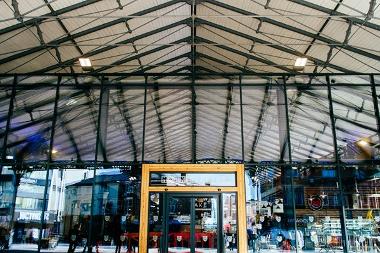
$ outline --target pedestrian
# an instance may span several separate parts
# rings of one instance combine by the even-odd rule
[[[74,253],[75,249],[79,243],[80,235],[80,226],[79,224],[75,224],[73,228],[74,229],[71,229],[69,238],[70,242],[68,250],[68,253]]]

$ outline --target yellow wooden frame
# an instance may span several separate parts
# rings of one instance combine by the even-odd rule
[[[148,219],[149,205],[148,201],[150,192],[206,192],[211,193],[230,192],[234,192],[237,194],[238,238],[238,252],[242,253],[247,252],[247,240],[246,217],[245,182],[244,165],[240,164],[143,164],[142,169],[141,192],[140,217],[139,238],[139,252],[146,253],[148,249],[147,247],[148,239]],[[178,186],[174,187],[156,186],[150,186],[150,172],[204,172],[208,173],[229,172],[235,172],[236,174],[237,183],[236,187],[214,187]]]

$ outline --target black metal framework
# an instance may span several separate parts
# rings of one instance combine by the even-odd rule
[[[235,5],[216,0],[173,0],[145,8],[141,6],[137,11],[126,16],[117,16],[109,21],[111,14],[127,8],[130,3],[121,4],[120,1],[116,1],[114,9],[108,13],[100,7],[98,12],[90,13],[102,18],[106,18],[106,22],[96,23],[97,18],[88,22],[83,29],[70,29],[65,20],[70,18],[81,19],[90,14],[86,13],[87,7],[97,7],[101,1],[94,0],[73,4],[60,9],[46,0],[44,6],[49,12],[40,16],[27,17],[31,10],[26,13],[20,13],[17,0],[13,5],[14,18],[17,22],[0,30],[0,35],[5,37],[1,43],[7,41],[28,30],[37,30],[36,36],[40,43],[31,47],[7,52],[5,57],[0,60],[0,64],[5,64],[37,54],[36,58],[47,51],[57,63],[30,70],[35,74],[64,70],[73,73],[78,57],[94,57],[104,53],[108,53],[119,46],[131,46],[135,51],[131,57],[126,57],[109,63],[94,70],[94,74],[107,70],[115,66],[134,61],[138,61],[138,66],[134,72],[144,74],[158,66],[166,66],[182,58],[191,60],[190,64],[174,71],[179,72],[192,72],[188,76],[215,72],[213,64],[217,63],[240,72],[239,74],[255,74],[255,71],[247,66],[248,60],[253,60],[286,73],[296,73],[292,67],[277,64],[266,55],[261,53],[256,54],[253,50],[255,44],[262,45],[279,52],[289,55],[288,57],[307,57],[313,64],[316,72],[327,68],[346,73],[350,72],[350,66],[343,64],[333,64],[332,59],[333,48],[339,52],[344,51],[353,59],[373,69],[377,68],[366,64],[366,60],[379,60],[380,58],[372,49],[347,42],[354,36],[353,30],[368,29],[367,34],[374,34],[380,30],[379,25],[369,21],[373,16],[373,3],[364,18],[354,17],[338,11],[338,7],[345,4],[340,1],[331,9],[321,4],[316,4],[301,0],[293,0],[292,3],[297,7],[324,14],[320,18],[324,20],[322,27],[317,26],[311,27],[300,23],[296,26],[291,18],[271,6],[270,0],[265,4],[265,9],[273,9],[268,14],[262,11],[255,13],[251,10],[247,10]],[[155,18],[169,18],[173,11],[182,7],[188,7],[188,11],[183,14],[181,20],[141,33],[134,33],[138,28],[131,29],[129,22],[140,17],[148,17],[159,11],[165,12]],[[123,23],[131,36],[114,44],[102,45],[95,49],[86,52],[80,42],[89,42],[98,38],[80,41],[87,36],[99,32],[100,36],[105,29],[114,28]],[[191,28],[188,37],[166,44],[145,52],[138,52],[135,43],[147,37],[159,34],[174,28]],[[192,48],[189,52],[166,59],[153,66],[148,63],[141,64],[141,58],[173,47],[177,48],[181,42]],[[214,40],[208,40],[207,36],[202,37],[199,27],[223,38],[218,32],[226,33],[228,38],[240,38],[252,42],[251,50],[239,50],[227,44],[219,43],[218,39]],[[306,50],[299,51],[284,43],[274,43],[281,34],[262,32],[267,24],[287,33],[300,36],[297,40],[307,46]],[[347,23],[347,29],[344,41],[325,35],[321,32],[333,22]],[[223,57],[224,60],[207,55],[197,48],[207,48],[211,46],[226,51],[246,60],[246,64]],[[248,27],[251,31],[264,34],[269,40],[262,36],[245,33],[232,28],[230,24],[241,23],[239,16],[258,23],[258,27]],[[62,29],[63,35],[49,41],[44,36],[45,31],[44,26],[49,23],[54,23]],[[314,56],[309,49],[317,44],[322,43],[330,48],[327,59],[322,56]],[[229,22],[218,23],[204,14],[205,10],[218,15]],[[63,47],[72,46],[77,55],[65,59]],[[289,18],[288,22],[282,22],[272,15],[272,11],[285,19]],[[84,14],[76,16],[70,16],[73,12],[84,10]],[[7,72],[15,71],[25,63],[22,63]],[[212,61],[204,67],[201,62]],[[302,40],[303,36],[310,40]],[[356,55],[364,58],[356,59]],[[111,38],[107,35],[102,38]],[[237,45],[243,48],[238,41]],[[202,15],[197,14],[197,9]],[[156,44],[152,42],[149,46]],[[163,39],[162,36],[157,42]]]
[[[0,76],[4,81],[9,78],[10,82],[1,82],[0,86],[11,90],[10,103],[4,130],[0,135],[4,139],[0,166],[11,166],[16,170],[25,166],[30,167],[34,170],[47,170],[46,178],[49,179],[49,170],[56,168],[68,169],[85,168],[92,168],[96,177],[97,168],[105,168],[115,166],[137,166],[146,161],[146,146],[147,102],[147,88],[164,89],[189,89],[191,93],[191,143],[191,160],[178,160],[177,163],[245,163],[247,169],[255,173],[260,171],[257,167],[266,168],[277,166],[292,170],[292,166],[303,166],[307,167],[312,165],[325,166],[335,166],[338,173],[338,182],[341,201],[341,222],[345,252],[347,252],[347,239],[343,198],[342,179],[342,168],[347,165],[366,165],[371,166],[380,165],[380,161],[376,159],[364,160],[342,161],[339,155],[337,140],[337,131],[343,130],[334,123],[339,116],[335,115],[333,106],[334,100],[331,94],[331,88],[349,86],[353,87],[368,86],[371,90],[371,96],[374,107],[374,113],[377,123],[376,133],[380,137],[379,95],[376,91],[380,84],[375,82],[375,74],[364,74],[358,75],[371,84],[354,83],[350,84],[337,82],[331,83],[331,76],[348,76],[348,74],[307,74],[297,75],[271,74],[259,74],[251,75],[211,73],[203,74],[196,77],[190,74],[178,73],[172,75],[160,73],[149,75],[136,73],[136,76],[144,77],[144,82],[114,82],[113,79],[129,77],[129,74],[90,74],[89,76],[99,78],[100,82],[89,84],[79,84],[75,82],[64,82],[72,78],[82,78],[87,76],[83,74],[43,74],[38,76],[48,76],[58,77],[58,81],[54,83],[38,82],[32,86],[25,75],[6,75]],[[244,115],[243,108],[245,101],[243,97],[245,87],[259,87],[266,88],[274,85],[270,82],[264,83],[246,83],[242,80],[247,76],[281,80],[282,84],[277,86],[284,92],[286,117],[286,136],[288,159],[282,159],[263,162],[254,161],[245,155],[244,130]],[[328,110],[323,112],[328,115],[330,120],[335,158],[331,161],[314,161],[300,162],[293,159],[290,140],[289,111],[287,93],[289,87],[308,88],[313,87],[326,87],[328,91]],[[115,161],[99,160],[98,153],[102,146],[101,141],[101,118],[104,112],[102,97],[105,88],[110,89],[129,88],[131,87],[144,90],[142,142],[140,149],[138,147],[134,150],[141,150],[142,155],[140,161],[135,159],[128,161]],[[95,156],[94,160],[56,161],[52,159],[52,150],[55,143],[55,127],[60,123],[64,125],[65,123],[58,108],[58,104],[60,97],[59,91],[63,89],[84,89],[89,87],[100,90],[98,113],[96,123],[96,133]],[[54,112],[52,117],[43,117],[36,122],[51,122],[51,136],[49,140],[49,151],[48,159],[43,161],[13,161],[5,158],[8,144],[8,135],[12,133],[11,122],[13,116],[14,102],[18,90],[32,90],[38,87],[56,88],[55,98],[50,100],[54,103]],[[211,82],[207,84],[197,82],[199,77],[222,77],[228,79],[232,77],[238,77],[238,82],[229,84],[225,115],[223,154],[219,157],[207,159],[197,159],[196,155],[197,141],[197,121],[200,117],[196,112],[198,101],[197,93],[195,87],[226,87],[226,83]],[[224,153],[226,133],[228,132],[231,87],[239,88],[240,106],[241,156],[242,160],[226,159]],[[148,81],[153,77],[174,77],[188,77],[193,78],[188,82],[175,84],[168,82],[158,82],[152,83]],[[299,76],[313,80],[317,77],[326,78],[326,83],[290,83],[285,80],[290,77],[297,77]],[[164,133],[159,105],[155,108],[161,130],[161,139]],[[45,223],[43,219],[46,206],[47,184],[45,186],[44,197],[44,207],[41,219],[41,224]],[[36,123],[32,122],[16,128],[20,129],[26,129]],[[92,196],[94,196],[96,180],[93,179]],[[92,238],[88,238],[89,246],[93,245]],[[94,199],[92,198],[91,214],[93,213]],[[75,143],[75,137],[71,134],[70,140]],[[89,236],[92,234],[93,224],[91,224]],[[76,147],[77,157],[82,157]],[[71,133],[77,129],[66,129]],[[349,119],[342,119],[353,124]],[[163,150],[166,143],[162,143]],[[292,187],[292,194],[294,197],[294,191]],[[295,202],[292,206],[295,210]],[[134,157],[139,157],[136,153]]]

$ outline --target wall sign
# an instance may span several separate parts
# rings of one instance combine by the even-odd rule
[[[316,195],[309,198],[308,203],[310,209],[314,211],[321,210],[323,207],[323,201],[322,197]]]

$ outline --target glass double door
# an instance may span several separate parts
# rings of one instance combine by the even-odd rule
[[[156,213],[163,217],[153,217],[153,221],[161,222],[160,236],[154,237],[153,233],[150,239],[160,239],[160,245],[155,250],[150,248],[149,252],[177,253],[216,253],[223,252],[223,248],[222,201],[221,194],[181,194],[161,193],[159,195],[162,200],[161,211]],[[153,204],[151,208],[155,205]]]

